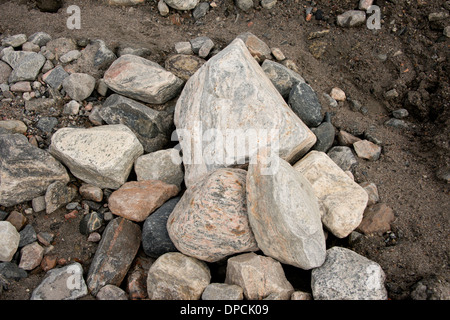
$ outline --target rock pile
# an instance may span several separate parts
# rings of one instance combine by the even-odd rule
[[[29,134],[33,123],[0,121],[0,204],[3,208],[0,225],[0,276],[15,279],[40,265],[47,273],[39,286],[32,291],[31,299],[76,299],[90,294],[100,299],[294,299],[311,297],[295,289],[284,274],[283,263],[312,272],[311,290],[313,299],[387,299],[383,271],[379,265],[343,247],[326,248],[327,233],[343,239],[356,230],[366,234],[388,230],[394,214],[381,204],[374,184],[358,185],[350,176],[358,158],[374,161],[380,157],[382,147],[342,131],[337,136],[338,146],[332,148],[336,135],[330,119],[323,120],[321,105],[314,91],[297,72],[272,59],[272,53],[279,57],[282,51],[270,49],[261,39],[250,33],[240,35],[221,51],[212,51],[215,43],[205,37],[174,45],[180,59],[203,59],[194,70],[183,70],[184,63],[169,64],[169,69],[140,56],[127,53],[118,57],[98,40],[76,54],[79,45],[68,39],[53,39],[42,32],[28,37],[23,35],[1,42],[9,46],[1,49],[3,102],[13,101],[11,89],[19,83],[26,82],[22,96],[26,101],[24,108],[31,114],[43,113],[57,122],[40,135]],[[19,212],[13,214],[9,208],[31,202],[27,212],[66,210],[69,220],[78,206],[71,203],[76,196],[88,203],[79,231],[99,244],[88,270],[76,262],[57,269],[46,254],[51,235],[24,228],[27,219]],[[227,261],[225,283],[211,283],[211,264]],[[165,1],[170,7],[182,10],[193,9],[199,1],[189,1],[189,8],[179,5],[184,1]],[[76,117],[84,117],[90,125],[63,125]],[[39,47],[38,53],[24,51],[27,41]],[[100,66],[91,74],[83,72],[84,64]],[[91,97],[105,97],[103,104],[93,107]],[[181,142],[173,148],[169,142],[174,135]],[[147,257],[137,255],[141,244]]]

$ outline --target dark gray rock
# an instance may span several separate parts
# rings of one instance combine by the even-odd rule
[[[191,40],[190,41],[192,49],[192,51],[196,54],[198,54],[200,50],[204,43],[208,41],[208,40],[211,41],[210,37],[202,36],[200,37],[198,37]]]
[[[291,108],[308,127],[315,127],[319,126],[323,118],[321,111],[322,108],[320,103],[315,92],[308,84],[304,83],[298,83],[292,87],[289,96],[288,102]]]
[[[335,135],[335,129],[333,125],[329,122],[324,122],[316,128],[312,128],[311,131],[315,134],[317,138],[317,143],[313,146],[312,150],[323,151],[321,152],[326,152],[330,149],[333,144]]]
[[[61,181],[65,183],[69,182],[69,177],[65,168],[47,152],[31,145],[25,136],[18,134],[6,134],[0,136],[0,204],[9,207],[45,194],[48,186],[55,181]]]
[[[28,38],[28,42],[38,45],[41,47],[47,44],[52,38],[48,33],[42,32],[37,32],[33,34]]]
[[[351,171],[357,166],[358,162],[352,151],[350,147],[344,146],[335,146],[328,151],[327,154],[342,170],[347,171]]]
[[[13,51],[5,54],[2,59],[9,64],[13,69],[9,77],[9,83],[14,83],[20,81],[31,81],[35,80],[46,60],[46,59],[42,54],[34,52]],[[7,61],[11,59],[15,60],[12,63]]]
[[[300,83],[304,83],[305,81],[301,75],[281,64],[270,60],[266,59],[261,66],[266,75],[271,81],[283,97],[284,99],[288,99],[290,93],[293,86]]]
[[[169,200],[149,216],[144,223],[142,233],[142,243],[144,251],[147,255],[153,258],[157,258],[167,252],[176,252],[178,251],[169,236],[166,225],[169,217],[181,197],[179,196]]]
[[[69,76],[69,74],[65,71],[63,67],[59,65],[55,68],[51,70],[43,76],[43,80],[51,87],[59,90],[62,86],[62,84],[65,78]]]
[[[94,211],[90,213],[86,214],[80,222],[79,229],[81,234],[86,235],[88,235],[93,232],[97,230],[102,226],[104,221],[103,218],[103,214]]]
[[[63,1],[61,0],[36,0],[36,4],[39,10],[43,12],[55,13],[62,7],[63,3]]]
[[[195,20],[197,20],[205,16],[209,10],[210,6],[208,2],[200,2],[193,11],[192,14]]]
[[[22,278],[26,278],[28,275],[26,271],[18,267],[15,263],[9,262],[1,262],[0,265],[0,275],[7,279],[12,279],[17,281],[21,279]]]
[[[173,123],[173,115],[164,111],[157,111],[131,99],[122,96],[117,94],[113,94],[105,101],[99,113],[103,120],[109,124],[123,124],[133,131],[146,152],[153,152],[162,149],[170,140],[170,135],[174,128]]]
[[[51,133],[58,123],[58,119],[54,117],[43,117],[39,119],[36,125],[36,127],[45,133]]]
[[[20,235],[19,248],[23,247],[36,241],[37,239],[37,235],[32,225],[28,224],[19,232]]]

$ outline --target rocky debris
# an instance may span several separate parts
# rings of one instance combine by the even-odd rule
[[[402,109],[397,109],[392,112],[392,115],[397,119],[401,119],[405,118],[409,116],[409,112],[405,109],[401,108]]]
[[[182,89],[183,81],[170,72],[167,71],[156,63],[138,56],[126,54],[115,60],[104,74],[104,80],[107,86],[112,90],[127,97],[148,103],[157,104],[162,104],[175,97]]]
[[[349,10],[340,15],[337,16],[337,25],[343,27],[356,27],[361,25],[365,23],[366,18],[366,14],[364,11],[354,10]]]
[[[70,180],[65,168],[47,152],[34,146],[29,143],[25,136],[17,134],[5,134],[0,136],[0,204],[9,207],[45,194],[48,186],[55,181],[59,181],[66,183]]]
[[[18,267],[17,264],[10,262],[0,262],[0,278],[2,275],[5,279],[9,279],[17,281],[28,276],[28,273],[24,270]]]
[[[411,295],[412,300],[450,300],[450,285],[447,279],[440,277],[442,276],[431,275],[419,281],[412,286]]]
[[[110,125],[95,127],[89,129],[63,128],[55,132],[51,139],[50,152],[53,155],[68,167],[73,175],[85,182],[101,188],[106,188],[117,189],[126,182],[134,162],[139,156],[143,154],[143,148],[134,134],[127,126],[120,125]]]
[[[184,175],[182,163],[182,159],[178,150],[171,148],[172,149],[161,150],[143,155],[136,159],[134,167],[138,181],[147,180],[160,180],[166,183],[175,185],[180,188],[184,179]]]
[[[362,256],[351,250],[341,247],[333,247],[327,250],[327,257],[324,264],[320,267],[312,270],[312,277],[311,282],[313,299],[318,300],[387,300],[387,292],[384,285],[385,275],[380,266],[376,263]]]
[[[83,277],[83,269],[80,263],[75,262],[63,267],[51,269],[47,272],[45,277],[39,285],[33,291],[30,300],[74,300],[86,296],[89,292]]]
[[[200,2],[195,8],[192,12],[192,16],[193,16],[195,20],[197,20],[205,16],[208,12],[210,8],[210,6],[209,2]]]
[[[349,133],[343,130],[340,130],[337,135],[337,141],[339,145],[343,146],[352,147],[354,143],[361,140],[360,138],[356,137]]]
[[[216,262],[230,255],[243,252],[259,250],[248,221],[245,183],[246,177],[246,172],[240,169],[218,169],[187,189],[169,217],[167,227],[170,238],[179,251],[187,255],[209,262]]]
[[[16,228],[8,221],[0,221],[0,261],[7,262],[11,261],[19,246],[20,239],[20,235]]]
[[[117,215],[136,222],[144,221],[147,217],[164,203],[164,202],[178,194],[179,190],[177,186],[157,180],[143,180],[141,181],[131,181],[127,182],[109,196],[108,203],[109,208],[113,214]]]
[[[69,78],[69,73],[66,72],[63,67],[59,65],[59,66],[56,67],[50,70],[43,75],[42,79],[51,87],[58,90],[62,88],[63,82],[68,76]]]
[[[136,255],[140,245],[141,239],[141,231],[138,225],[126,219],[119,217],[109,222],[106,228],[90,265],[86,281],[89,290],[95,296],[101,288],[108,284],[120,286],[128,271],[132,262]]]
[[[37,241],[37,235],[32,225],[30,224],[26,224],[20,232],[19,231],[20,237],[19,248],[21,248],[36,241]]]
[[[358,7],[360,10],[364,10],[365,11],[373,4],[373,0],[360,0],[359,3]]]
[[[20,231],[26,223],[27,221],[26,217],[21,213],[15,210],[10,213],[5,221],[7,221],[11,223],[17,230],[18,231]]]
[[[358,157],[371,161],[375,161],[378,160],[381,154],[382,148],[374,143],[367,140],[360,140],[362,141],[358,141],[353,144],[354,149]]]
[[[235,3],[237,7],[241,10],[245,12],[249,11],[252,7],[253,9],[254,4],[252,0],[235,0]]]
[[[118,287],[117,286],[108,284],[101,288],[97,294],[96,298],[99,300],[128,300],[128,297],[125,291]]]
[[[34,52],[20,51],[8,51],[3,55],[2,60],[9,64],[13,70],[11,72],[8,79],[9,83],[13,83],[21,81],[34,81],[37,77],[46,60],[46,59],[42,54]]]
[[[12,71],[12,68],[6,63],[2,61],[0,61],[0,84],[4,83],[8,83],[7,82]],[[6,90],[1,90],[4,91],[8,91]]]
[[[173,73],[174,75],[183,80],[186,81],[207,61],[199,57],[191,55],[192,53],[191,44],[188,42],[186,42],[189,46],[191,53],[186,49],[178,47],[175,51],[180,51],[179,54],[174,55],[169,57],[165,62],[165,69]]]
[[[188,80],[176,104],[174,120],[183,153],[183,161],[185,168],[185,182],[188,187],[203,177],[208,173],[222,167],[238,164],[244,164],[258,148],[277,144],[281,155],[284,159],[291,160],[305,153],[315,142],[314,136],[304,123],[290,109],[256,61],[251,56],[245,45],[240,39],[236,39],[231,44],[209,60],[201,69]],[[228,144],[237,138],[241,139],[246,134],[260,134],[260,146],[241,147],[237,155],[235,147]],[[211,146],[215,144],[219,149],[208,150],[208,145],[204,145],[201,140],[205,132],[211,134],[211,128],[220,133],[210,138]],[[202,152],[200,156],[191,149],[192,145],[200,147]],[[278,130],[277,138],[270,136],[270,129]],[[255,110],[254,105],[262,106]],[[235,132],[240,132],[238,137]],[[240,121],[236,122],[237,117]]]
[[[247,202],[250,225],[259,247],[266,255],[274,258],[283,263],[289,264],[304,269],[310,269],[320,266],[325,260],[325,239],[322,227],[321,216],[317,199],[309,182],[287,162],[281,159],[271,159],[263,154],[258,156],[255,163],[250,163],[247,178]],[[276,168],[269,168],[268,164],[273,165],[277,163]],[[271,174],[267,174],[267,170],[275,170]]]
[[[363,218],[363,214],[368,202],[368,196],[366,191],[356,183],[336,164],[324,152],[312,151],[294,165],[294,169],[300,172],[311,184],[315,194],[318,198],[323,224],[329,230],[338,238],[343,238],[349,235],[353,230],[357,228]]]
[[[0,121],[0,128],[4,128],[6,130],[12,133],[14,133],[25,134],[27,131],[27,127],[22,121],[16,120],[3,120],[5,121]]]
[[[141,103],[117,94],[112,94],[104,101],[103,106],[98,113],[107,124],[122,124],[128,127],[136,136],[144,148],[144,152],[153,152],[162,149],[170,140],[170,135],[173,124],[173,117],[165,111],[158,111],[148,107]]]
[[[153,263],[148,272],[147,285],[148,297],[152,300],[198,300],[207,286],[209,285],[211,278],[210,270],[204,262],[177,252],[167,253],[161,256]]]
[[[380,200],[378,190],[376,185],[372,182],[364,182],[360,183],[360,186],[364,188],[364,189],[368,194],[368,200],[369,198],[367,205],[370,206],[371,206],[376,203]]]
[[[281,263],[272,258],[252,253],[245,253],[228,259],[226,273],[225,283],[239,286],[243,289],[244,297],[249,300],[260,300],[265,298],[272,294],[278,294],[286,300],[289,299],[294,290],[290,282],[287,280],[283,269]]]
[[[179,42],[175,43],[175,52],[178,54],[188,55],[192,55],[194,53],[192,49],[191,43],[188,41],[181,41],[183,42]],[[166,70],[167,68],[167,64],[166,66]]]
[[[199,0],[164,0],[167,5],[172,8],[178,10],[183,10],[185,11],[194,9],[198,4],[199,2]]]
[[[299,83],[293,86],[289,94],[289,99],[288,101],[289,105],[298,117],[309,127],[316,127],[320,125],[322,121],[323,117],[321,111],[322,107],[318,99],[316,94],[312,88],[308,84],[304,83]],[[334,137],[334,131],[333,133],[333,139]]]
[[[288,99],[291,91],[294,86],[305,82],[302,76],[296,72],[281,64],[268,59],[265,59],[261,66],[266,75],[271,81],[275,87],[284,99]]]
[[[350,147],[344,146],[335,146],[330,149],[327,153],[328,156],[344,171],[353,171],[358,164],[358,162],[353,153]]]
[[[78,101],[82,101],[89,97],[95,88],[96,81],[93,77],[87,74],[81,73],[73,73],[63,79],[62,86],[71,99]]]
[[[34,242],[25,246],[21,249],[21,256],[19,265],[18,265],[21,269],[29,271],[32,270],[38,266],[39,266],[43,258],[44,252],[44,248],[37,243],[39,242]]]
[[[10,46],[14,48],[22,46],[26,41],[27,43],[27,38],[26,34],[16,34],[2,39],[1,44],[4,47],[8,47]]]
[[[243,300],[243,290],[240,286],[227,284],[223,283],[210,283],[205,289],[202,295],[201,299],[204,300]]]
[[[154,263],[155,259],[147,257],[143,255],[139,255],[131,267],[126,281],[126,292],[128,293],[129,299],[134,300],[140,300],[148,298],[147,287],[146,283],[148,271],[153,263]]]
[[[49,185],[46,192],[45,197],[46,209],[46,213],[49,214],[64,206],[73,200],[76,196],[78,190],[72,186],[68,186],[64,183],[60,181],[56,181]]]
[[[142,232],[142,246],[146,255],[153,258],[157,258],[165,253],[178,251],[170,238],[167,228],[167,222],[170,215],[181,198],[180,195],[171,199],[166,202],[154,212],[148,216],[143,225]]]
[[[374,233],[383,234],[391,229],[390,225],[394,220],[395,218],[393,210],[384,203],[379,203],[374,205],[367,207],[364,213],[363,218],[360,225],[358,226],[357,231],[367,235],[374,234]]]

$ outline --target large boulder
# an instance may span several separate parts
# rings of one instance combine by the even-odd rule
[[[46,193],[47,187],[54,182],[59,181],[65,183],[69,183],[69,176],[64,166],[60,163],[47,152],[34,146],[29,143],[26,137],[20,134],[4,134],[0,136],[0,204],[7,207],[31,200]]]
[[[188,187],[210,172],[220,168],[248,163],[249,159],[262,147],[270,147],[284,159],[294,161],[307,152],[314,144],[316,140],[314,135],[289,107],[272,83],[250,53],[241,39],[236,39],[231,44],[209,60],[188,80],[176,104],[174,120],[183,153],[183,161],[186,169],[185,182]]]
[[[88,129],[72,128],[63,128],[54,133],[50,147],[50,153],[62,162],[69,168],[73,175],[85,182],[101,188],[105,188],[118,189],[121,185],[125,183],[132,168],[134,162],[139,156],[143,154],[143,148],[136,137],[130,129],[122,124],[93,127]]]

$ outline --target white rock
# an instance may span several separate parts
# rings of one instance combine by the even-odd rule
[[[105,188],[118,189],[127,179],[134,162],[139,156],[143,154],[143,148],[133,133],[127,126],[120,125],[110,125],[95,127],[89,129],[63,128],[54,133],[50,147],[50,153],[66,165],[76,177],[85,182],[101,188]]]
[[[280,157],[289,161],[298,158],[312,147],[316,140],[315,136],[303,122],[292,111],[256,61],[251,55],[241,39],[236,39],[231,44],[209,60],[188,80],[176,104],[174,120],[183,153],[183,160],[185,168],[185,181],[187,186],[191,185],[208,173],[222,167],[248,163],[249,159],[259,148],[271,146],[275,154],[278,148]]]
[[[294,165],[294,169],[298,170],[311,184],[318,199],[320,208],[322,215],[322,222],[336,237],[343,238],[350,234],[359,225],[362,220],[363,214],[368,202],[368,195],[366,191],[349,177],[338,165],[323,152],[311,151],[310,153]]]
[[[364,24],[366,18],[366,14],[364,11],[354,10],[350,10],[338,16],[337,17],[337,24],[342,27],[355,27]]]
[[[18,248],[20,239],[20,235],[16,228],[8,221],[0,221],[0,261],[7,262],[11,261],[12,258]]]
[[[68,63],[69,63],[81,57],[81,52],[78,50],[72,50],[63,55],[59,58],[60,62],[65,64]]]
[[[166,3],[165,4],[164,0],[159,0],[158,5],[158,9],[159,13],[163,16],[167,16],[169,14],[170,10]]]
[[[199,0],[164,0],[168,6],[169,6],[177,10],[191,10],[195,8],[199,2]]]

